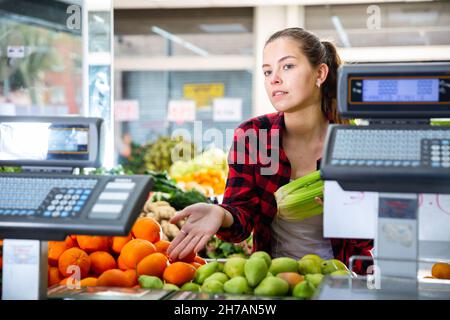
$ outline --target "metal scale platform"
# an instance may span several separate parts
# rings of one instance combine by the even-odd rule
[[[368,125],[359,126],[345,125],[331,125],[328,132],[320,174],[324,180],[335,181],[346,191],[368,191],[379,192],[377,222],[374,243],[374,264],[368,277],[352,279],[326,279],[320,289],[317,299],[450,299],[450,280],[425,279],[418,275],[419,266],[424,263],[430,267],[437,257],[450,263],[450,240],[441,243],[436,253],[419,240],[418,193],[450,194],[450,126],[435,126],[430,124],[430,118],[450,118],[450,63],[409,63],[405,64],[375,64],[345,65],[340,68],[338,78],[338,107],[342,118],[368,119]],[[419,252],[430,252],[431,258],[419,257]],[[449,228],[450,218],[445,225],[436,224],[435,228]]]

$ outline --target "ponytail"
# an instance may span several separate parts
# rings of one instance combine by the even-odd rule
[[[326,79],[322,85],[321,89],[322,97],[321,105],[322,111],[329,121],[333,123],[342,123],[346,122],[339,117],[337,105],[337,73],[338,69],[342,62],[337,52],[336,48],[334,44],[328,41],[321,41],[325,51],[325,57],[324,62],[328,67],[329,71]]]

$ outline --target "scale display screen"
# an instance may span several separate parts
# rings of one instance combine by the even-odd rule
[[[439,79],[365,79],[362,84],[362,101],[365,102],[439,102]]]
[[[387,64],[345,65],[340,68],[338,78],[338,105],[341,115],[345,118],[445,118],[450,115],[450,63],[435,63],[427,64],[411,63],[409,64]]]
[[[89,134],[89,127],[82,125],[75,126],[67,125],[52,125],[49,123],[30,123],[22,122],[18,123],[10,122],[0,123],[0,135],[1,139],[0,146],[0,160],[55,160],[59,159],[74,160],[88,160]]]
[[[102,148],[103,134],[101,129],[103,121],[97,118],[65,117],[18,117],[6,116],[0,118],[0,165],[17,166],[68,166],[87,167],[97,164],[100,159]]]

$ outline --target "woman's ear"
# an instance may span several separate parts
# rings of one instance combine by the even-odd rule
[[[317,69],[317,74],[316,85],[319,87],[324,83],[327,77],[329,70],[328,66],[324,63],[321,63]]]

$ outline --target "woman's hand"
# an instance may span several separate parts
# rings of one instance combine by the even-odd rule
[[[219,206],[203,203],[198,203],[187,207],[174,216],[169,222],[176,224],[175,223],[187,217],[188,218],[186,222],[183,226],[180,233],[173,239],[167,250],[170,259],[174,260],[177,258],[182,259],[192,252],[192,251],[196,253],[206,246],[207,243],[213,235],[217,232],[224,222],[226,213],[224,209]]]

